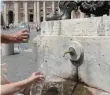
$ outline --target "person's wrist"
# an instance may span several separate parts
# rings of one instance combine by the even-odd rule
[[[21,42],[22,42],[20,37],[16,34],[12,34],[13,41],[18,43]]]
[[[31,81],[28,79],[24,79],[26,80],[23,80],[17,83],[19,88],[21,89],[19,90],[26,88],[28,86],[32,85]]]
[[[15,42],[17,38],[18,37],[14,34],[11,34],[9,35],[10,37],[9,36],[10,40]]]
[[[26,83],[27,86],[32,84],[33,83],[32,79],[28,78],[23,81],[25,85]]]
[[[16,34],[12,34],[12,37],[15,39],[17,39],[17,35]]]
[[[34,78],[29,77],[28,79],[27,77],[27,81],[30,83],[33,83],[34,79]]]

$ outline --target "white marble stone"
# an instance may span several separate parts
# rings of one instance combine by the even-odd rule
[[[72,43],[73,42],[68,43],[68,40],[71,40],[69,39],[66,40],[65,37],[51,36],[44,36],[46,37],[36,36],[38,37],[34,39],[35,43],[34,41],[34,46],[36,47],[34,52],[36,53],[36,62],[38,66],[36,67],[39,69],[42,63],[45,67],[46,66],[44,70],[45,73],[46,71],[47,75],[55,75],[65,78],[71,77],[69,76],[74,75],[75,70],[76,70],[74,66],[72,65],[68,56],[63,57],[64,54],[67,50],[68,52],[69,47],[71,47]]]
[[[83,47],[84,51],[84,60],[83,64],[79,66],[78,71],[79,78],[81,78],[81,81],[96,89],[101,89],[98,91],[103,91],[97,94],[97,95],[103,95],[104,92],[106,94],[104,95],[109,95],[110,93],[110,17],[108,16],[104,16],[102,17],[94,17],[82,19],[68,20],[55,21],[43,22],[41,25],[41,35],[37,36],[36,37],[33,41],[35,47],[34,52],[36,52],[36,63],[39,69],[40,65],[41,67],[40,63],[44,64],[45,69],[44,70],[47,74],[48,75],[56,75],[65,78],[75,75],[76,71],[75,67],[70,61],[70,56],[67,54],[64,58],[63,55],[69,48],[70,47],[75,47],[74,41],[76,41],[80,43]],[[77,53],[78,52],[80,51],[76,49]],[[95,95],[96,95],[96,94],[92,94]]]
[[[14,24],[17,25],[19,20],[19,9],[18,2],[14,2],[14,14],[15,12],[14,20]]]
[[[34,2],[34,22],[37,22],[37,2]]]
[[[109,91],[110,87],[110,63],[109,56],[110,52],[109,47],[110,49],[110,37],[78,37],[72,36],[74,37],[58,36],[39,36],[33,40],[37,42],[36,47],[36,63],[38,64],[38,68],[39,67],[41,63],[47,65],[46,70],[48,70],[48,74],[54,74],[64,78],[67,77],[69,77],[75,74],[76,73],[75,68],[70,61],[70,56],[68,55],[65,56],[67,57],[63,57],[64,52],[66,52],[69,48],[70,47],[74,47],[74,43],[72,42],[76,41],[80,42],[84,48],[84,55],[85,55],[83,64],[79,67],[79,76],[82,80],[84,82],[93,87],[97,87],[106,91]]]
[[[104,17],[99,17],[83,18],[76,19],[66,20],[61,20],[53,21],[43,22],[41,25],[42,29],[41,27],[41,34],[44,35],[58,35],[73,36],[98,36],[102,35],[109,36],[110,34],[110,16],[102,16]]]
[[[38,0],[37,2],[37,23],[39,26],[40,22],[40,5]]]
[[[52,1],[52,13],[56,12],[55,11],[55,1]]]
[[[7,7],[6,3],[4,3],[3,10],[3,18],[5,23],[7,24]]]
[[[26,0],[24,3],[24,17],[25,15],[24,19],[25,17],[25,22],[28,22],[28,4]]]

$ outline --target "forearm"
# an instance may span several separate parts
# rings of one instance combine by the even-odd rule
[[[1,95],[7,95],[12,94],[18,92],[23,89],[30,85],[31,84],[31,80],[27,79],[24,80],[19,82],[13,83],[2,85],[1,86]]]
[[[13,35],[9,34],[11,35],[1,34],[1,43],[15,43],[15,39],[16,39]]]

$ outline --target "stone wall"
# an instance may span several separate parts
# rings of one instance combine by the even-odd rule
[[[62,92],[65,95],[110,95],[110,17],[106,16],[102,16],[104,17],[95,17],[87,18],[81,19],[83,18],[70,20],[53,21],[43,22],[41,25],[41,35],[35,36],[37,37],[33,40],[34,46],[34,51],[36,54],[35,58],[36,58],[37,69],[42,68],[42,70],[46,73],[47,77],[46,85],[43,90],[43,95],[54,95],[54,94],[44,94],[48,92],[50,93],[51,93],[51,90],[49,92],[49,88],[50,88],[50,90],[52,85],[49,85],[49,83],[56,83],[56,85],[61,82],[63,88],[59,88],[55,85],[53,86],[59,89],[63,90],[58,92]],[[72,59],[70,55],[68,54],[64,56],[64,53],[67,52],[70,47],[74,48],[76,52],[76,56],[78,59],[81,53],[81,47],[84,51],[84,60],[83,57],[81,63],[80,61],[76,62],[76,61],[73,62],[69,59]],[[56,95],[62,95],[62,94],[58,93],[60,94],[55,94]],[[81,43],[81,46],[77,45]],[[43,68],[41,67],[44,66]],[[70,83],[71,85],[68,84]]]

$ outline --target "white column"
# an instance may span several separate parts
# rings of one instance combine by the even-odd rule
[[[6,25],[7,23],[7,10],[6,3],[4,3],[3,14],[3,18]]]
[[[56,12],[55,11],[55,3],[56,2],[52,1],[52,13]]]
[[[14,23],[15,25],[18,24],[19,18],[19,11],[18,6],[18,2],[14,2],[14,15],[15,13],[14,18]]]
[[[28,22],[28,3],[26,2],[24,2],[24,16],[25,22]]]
[[[71,19],[73,19],[74,10],[73,12],[72,10],[71,15]]]
[[[47,2],[43,1],[43,21],[47,20],[46,19],[46,3]]]
[[[37,23],[39,26],[40,22],[40,10],[39,1],[37,1]]]
[[[34,22],[37,22],[37,3],[38,2],[34,1]]]

